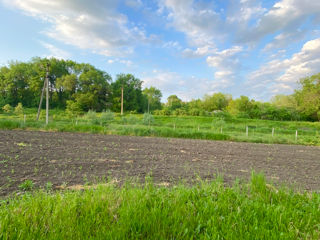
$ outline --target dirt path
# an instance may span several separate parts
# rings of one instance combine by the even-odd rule
[[[263,171],[268,178],[276,182],[284,182],[295,185],[307,190],[320,190],[320,147],[282,145],[273,145],[217,141],[137,137],[100,135],[77,133],[37,132],[27,131],[0,131],[0,195],[4,196],[18,189],[19,184],[29,178],[38,186],[43,186],[50,181],[54,186],[82,184],[87,181],[92,182],[100,178],[111,176],[120,180],[129,177],[139,177],[143,179],[150,171],[156,183],[167,185],[182,179],[191,181],[197,174],[206,179],[213,179],[216,173],[222,173],[226,182],[230,184],[236,177],[243,178],[249,178],[252,169],[258,172]]]

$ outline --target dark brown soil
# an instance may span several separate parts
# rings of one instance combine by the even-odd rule
[[[278,183],[294,184],[294,186],[307,190],[320,190],[320,147],[285,145],[274,145],[220,141],[213,141],[140,137],[100,135],[77,133],[41,132],[25,131],[6,131],[0,130],[0,196],[4,196],[18,190],[18,186],[25,180],[32,180],[37,187],[44,187],[48,181],[54,186],[83,184],[88,181],[92,182],[99,181],[103,178],[111,178],[121,181],[128,178],[135,177],[142,179],[147,175],[152,175],[155,183],[167,186],[182,180],[190,182],[198,176],[204,179],[212,179],[216,177],[217,173],[222,174],[226,183],[232,183],[237,177],[243,179],[249,178],[252,170],[258,172],[263,171],[269,180]]]

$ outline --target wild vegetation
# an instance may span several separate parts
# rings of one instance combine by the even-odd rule
[[[49,80],[50,108],[65,109],[71,115],[78,116],[90,110],[99,112],[108,109],[114,112],[120,112],[121,98],[121,88],[124,92],[124,111],[134,113],[150,112],[156,115],[189,116],[209,116],[216,112],[224,112],[235,117],[255,119],[295,121],[299,120],[316,121],[320,120],[320,73],[300,80],[300,87],[291,96],[279,95],[274,96],[270,103],[266,102],[259,102],[244,96],[234,99],[231,95],[222,93],[215,93],[211,95],[206,95],[201,99],[195,99],[185,103],[176,95],[169,96],[166,103],[161,103],[162,94],[160,90],[153,87],[142,89],[142,81],[131,74],[118,74],[114,82],[109,74],[90,65],[67,60],[33,58],[30,62],[11,62],[6,66],[0,67],[0,109],[5,112],[18,105],[29,108],[38,106],[45,76],[45,64],[50,63]]]
[[[0,239],[7,239],[151,239],[320,239],[320,194],[300,193],[283,188],[278,189],[266,183],[262,175],[253,174],[251,181],[247,184],[237,182],[231,187],[225,187],[221,179],[209,183],[200,181],[190,188],[182,184],[171,188],[155,186],[148,177],[144,186],[133,184],[129,182],[120,188],[116,187],[111,183],[98,186],[92,188],[88,187],[81,191],[51,192],[50,188],[0,202]]]

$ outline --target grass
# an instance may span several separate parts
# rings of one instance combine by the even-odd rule
[[[320,146],[320,122],[314,122],[273,121],[269,120],[243,119],[238,118],[220,119],[212,117],[178,116],[153,116],[153,121],[145,121],[145,116],[141,114],[121,116],[116,114],[108,113],[99,113],[91,112],[83,117],[75,119],[70,119],[64,111],[55,109],[50,110],[50,119],[48,127],[44,123],[44,110],[41,114],[41,120],[39,122],[35,121],[36,115],[36,109],[26,109],[26,122],[24,122],[22,115],[18,116],[13,114],[0,114],[0,129],[20,129],[77,132],[83,132],[109,134],[123,135],[146,136],[167,137],[201,139],[216,140],[224,140],[266,143],[297,144],[308,145],[316,145]],[[246,133],[246,128],[248,128],[248,136]],[[274,129],[274,134],[272,137],[272,129]],[[296,131],[298,131],[298,136],[296,139]]]
[[[320,193],[299,193],[283,188],[276,189],[274,186],[267,184],[263,175],[253,174],[251,181],[247,184],[237,182],[231,187],[225,187],[221,180],[210,182],[200,181],[193,186],[178,185],[170,188],[156,187],[149,178],[144,186],[127,183],[120,187],[109,184],[100,185],[96,188],[87,189],[80,191],[72,191],[54,192],[42,190],[4,200],[0,206],[0,239],[278,239],[320,239]]]

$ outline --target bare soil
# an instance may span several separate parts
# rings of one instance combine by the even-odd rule
[[[268,179],[278,184],[285,183],[304,190],[320,190],[320,147],[289,145],[275,145],[221,141],[215,141],[124,136],[103,135],[79,133],[42,132],[34,131],[14,131],[0,130],[0,196],[5,196],[19,190],[18,186],[26,180],[32,180],[37,187],[43,187],[50,181],[56,189],[62,186],[74,186],[86,183],[100,181],[104,178],[112,178],[120,182],[132,177],[143,181],[146,175],[151,175],[155,183],[164,186],[169,186],[182,180],[190,183],[199,176],[203,179],[215,179],[217,174],[223,175],[224,181],[228,184],[232,183],[236,178],[245,179],[250,178],[252,170],[264,173]]]

